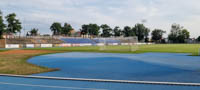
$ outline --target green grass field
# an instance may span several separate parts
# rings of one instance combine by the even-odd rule
[[[27,60],[32,57],[40,55],[56,53],[71,52],[93,52],[112,53],[145,53],[149,52],[166,53],[188,53],[189,55],[198,56],[199,54],[200,44],[157,44],[155,45],[139,45],[137,51],[131,51],[129,50],[129,46],[109,46],[104,50],[100,50],[100,47],[95,46],[85,47],[72,47],[58,48],[60,47],[54,48],[38,48],[15,50],[9,50],[11,49],[5,50],[0,50],[0,73],[3,74],[14,74],[27,75],[45,72],[51,72],[49,71],[59,70],[57,69],[52,69],[38,66],[28,63]]]
[[[77,52],[97,52],[114,53],[145,53],[150,52],[171,53],[187,53],[193,55],[198,55],[200,47],[200,44],[155,44],[153,45],[138,45],[138,50],[136,51],[131,51],[129,50],[129,46],[107,46],[105,50],[100,50],[100,47],[95,46],[79,47],[71,47],[59,48],[61,47],[53,48],[41,48],[27,49],[30,50],[49,50],[60,51]],[[132,47],[134,47],[133,45]]]

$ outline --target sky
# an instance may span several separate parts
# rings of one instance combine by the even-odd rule
[[[49,28],[53,22],[61,22],[62,24],[65,22],[70,23],[77,32],[81,27],[82,24],[96,23],[99,25],[103,24],[107,24],[112,27],[119,26],[122,28],[125,26],[129,26],[133,27],[137,23],[141,23],[142,20],[148,20],[143,24],[152,30],[156,28],[157,29],[162,29],[168,32],[165,35],[169,34],[170,30],[172,24],[175,23],[179,24],[190,31],[192,38],[200,36],[200,0],[0,0],[0,10],[3,12],[4,16],[10,13],[16,13],[18,17],[23,24],[23,30],[27,31],[33,28],[38,28],[41,34],[52,34]]]

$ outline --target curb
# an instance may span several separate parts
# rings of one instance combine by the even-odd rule
[[[138,84],[146,84],[161,85],[169,85],[184,86],[200,86],[200,83],[189,83],[173,82],[164,82],[148,81],[139,81],[123,80],[117,80],[101,79],[95,79],[79,78],[70,78],[56,77],[52,77],[40,76],[36,76],[22,75],[18,75],[4,74],[0,74],[0,76],[12,77],[27,78],[39,79],[43,79],[58,80],[64,80],[79,81],[83,81],[96,82],[100,82],[115,83],[123,83]]]

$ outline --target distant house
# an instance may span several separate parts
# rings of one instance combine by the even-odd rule
[[[10,34],[3,33],[2,37],[3,35],[3,38],[14,38],[15,36],[15,35],[10,33]]]
[[[70,35],[73,35],[77,32],[75,30],[71,30],[70,33]]]
[[[79,31],[74,34],[76,38],[77,37],[81,37],[81,32]]]
[[[71,30],[70,32],[70,36],[73,37],[81,37],[81,32],[79,31]]]

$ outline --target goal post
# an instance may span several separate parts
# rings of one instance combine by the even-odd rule
[[[138,40],[138,38],[136,37],[115,37],[111,38],[98,38],[100,42],[100,50],[105,51],[134,51],[138,50],[138,44],[137,46]]]
[[[200,57],[200,49],[199,47],[198,54]]]

